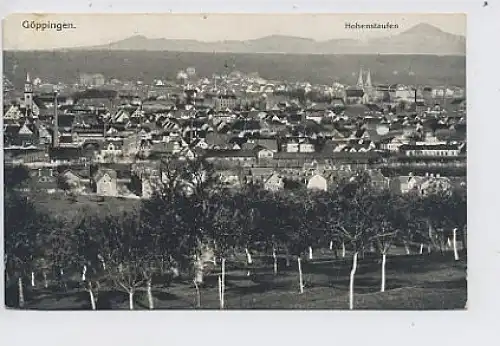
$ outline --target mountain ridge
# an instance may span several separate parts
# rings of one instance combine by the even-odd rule
[[[291,54],[314,54],[318,55],[341,54],[368,54],[372,55],[383,54],[408,55],[412,54],[427,55],[466,55],[466,38],[461,35],[452,34],[426,23],[420,23],[402,32],[393,35],[363,40],[344,38],[335,38],[321,41],[310,38],[299,37],[287,35],[275,34],[253,39],[243,40],[203,41],[192,39],[149,38],[140,34],[106,44],[94,46],[67,48],[61,49],[70,50],[153,51],[190,52],[209,53],[246,53]]]

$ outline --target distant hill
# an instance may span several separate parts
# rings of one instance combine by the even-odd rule
[[[198,76],[211,76],[215,73],[222,74],[235,70],[245,73],[257,72],[261,77],[272,80],[307,81],[313,83],[330,84],[334,81],[355,85],[360,67],[370,69],[373,83],[398,83],[434,85],[456,85],[465,86],[466,68],[466,56],[406,55],[371,55],[363,54],[345,55],[293,54],[285,55],[279,54],[213,53],[146,51],[73,50],[69,51],[4,51],[4,75],[21,91],[25,80],[25,71],[45,82],[54,82],[75,83],[80,73],[102,73],[106,79],[117,78],[121,80],[142,80],[149,83],[158,78],[175,80],[178,71],[191,66],[195,67]]]
[[[422,23],[415,26],[401,33],[381,38],[376,38],[364,41],[349,39],[336,39],[325,41],[316,41],[312,39],[279,35],[268,36],[256,39],[241,41],[232,40],[228,41],[204,42],[195,40],[173,39],[152,39],[141,35],[135,36],[108,44],[91,47],[82,47],[78,49],[93,50],[119,50],[152,51],[199,52],[238,53],[278,53],[301,54],[421,54],[444,55],[465,55],[466,49],[466,37],[445,32],[431,25]]]

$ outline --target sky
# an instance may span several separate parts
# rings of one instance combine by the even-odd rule
[[[150,38],[193,39],[201,41],[242,40],[258,38],[270,35],[284,35],[308,38],[312,38],[319,41],[340,38],[363,39],[393,35],[409,29],[420,23],[427,23],[437,27],[444,31],[466,36],[466,16],[462,14],[394,14],[389,14],[31,14],[13,14],[3,20],[3,49],[20,50],[30,50],[80,47],[106,44],[137,35],[142,35]],[[75,28],[58,31],[47,29],[43,31],[23,27],[23,25],[49,23],[70,23]],[[398,27],[391,29],[345,29],[345,23],[360,24],[384,24],[389,23]]]

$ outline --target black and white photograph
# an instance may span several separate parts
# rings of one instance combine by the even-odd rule
[[[257,13],[57,14],[11,14],[2,20],[3,62],[4,300],[9,310],[467,310],[467,180],[466,13],[385,13],[369,14]]]

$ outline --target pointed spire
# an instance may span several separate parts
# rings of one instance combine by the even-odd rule
[[[26,81],[27,83],[31,83],[29,72],[27,72],[26,77]]]
[[[371,76],[371,72],[372,71],[368,70],[366,82],[366,86],[368,87],[372,87]]]
[[[363,71],[361,67],[360,70],[358,78],[357,86],[359,87],[363,87],[364,83],[363,82],[363,74],[362,76]]]

